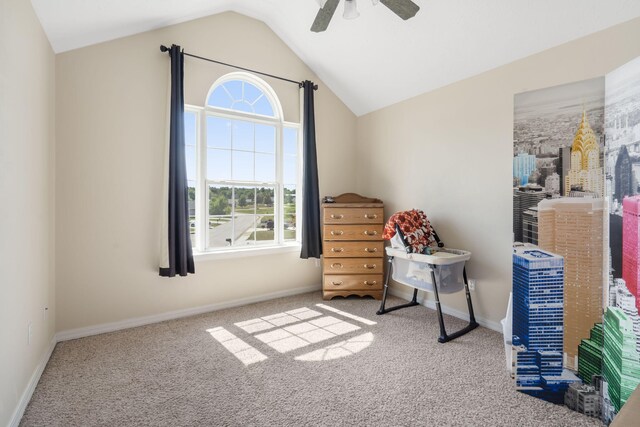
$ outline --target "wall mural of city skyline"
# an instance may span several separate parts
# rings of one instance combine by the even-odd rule
[[[610,423],[640,382],[640,275],[639,271],[640,251],[640,57],[603,77],[519,94],[514,97],[513,222],[512,378],[518,391],[558,404]]]

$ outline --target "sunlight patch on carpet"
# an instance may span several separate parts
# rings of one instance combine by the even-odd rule
[[[373,334],[369,332],[347,340],[304,354],[295,358],[296,360],[305,361],[322,361],[336,359],[349,356],[356,353],[370,346],[374,338]]]
[[[317,317],[323,314],[319,312],[305,307],[289,311],[240,322],[234,324],[236,326],[251,334],[266,330],[307,319]]]
[[[373,334],[369,332],[337,343],[326,346],[327,342],[335,338],[361,330],[361,326],[348,322],[341,318],[347,318],[369,326],[377,323],[323,304],[317,304],[318,308],[328,311],[337,316],[327,315],[315,310],[305,307],[264,316],[235,323],[233,325],[249,335],[241,339],[222,326],[206,330],[215,339],[247,366],[269,358],[245,340],[255,339],[281,354],[308,347],[313,348],[315,344],[324,343],[326,347],[308,352],[294,359],[304,361],[316,361],[329,360],[352,355],[369,346],[373,340]]]
[[[222,327],[219,327],[207,330],[211,335],[215,339],[247,366],[267,359],[268,357],[244,341]]]
[[[365,324],[368,325],[374,325],[378,323],[374,321],[373,321],[351,314],[323,304],[317,304],[315,305],[319,307],[326,310],[331,311],[340,315]]]

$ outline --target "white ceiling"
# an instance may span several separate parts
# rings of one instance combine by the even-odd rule
[[[265,22],[343,101],[358,116],[527,56],[546,49],[640,16],[640,0],[414,0],[421,8],[416,17],[403,22],[380,3],[375,8],[370,0],[358,0],[359,18],[355,20],[342,19],[342,1],[326,33],[312,33],[309,29],[319,9],[315,0],[33,0],[31,1],[55,52],[62,52],[226,11],[234,11]]]

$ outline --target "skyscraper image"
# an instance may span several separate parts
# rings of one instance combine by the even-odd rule
[[[631,160],[626,145],[621,145],[616,161],[614,170],[615,174],[615,187],[614,196],[616,200],[621,201],[627,196],[631,196],[635,195],[635,191],[636,185],[633,173]]]
[[[603,287],[605,280],[604,246],[608,243],[604,234],[605,204],[603,199],[583,198],[563,198],[561,199],[544,199],[538,205],[538,244],[541,249],[560,255],[564,258],[564,340],[565,366],[576,371],[578,367],[576,359],[578,355],[578,347],[582,339],[589,337],[591,328],[602,321]]]
[[[583,339],[578,349],[578,376],[587,384],[591,384],[593,376],[597,376],[602,374],[603,349],[604,343],[603,327],[602,323],[598,323],[591,329],[589,339]]]
[[[528,184],[529,177],[532,172],[536,169],[536,158],[534,154],[521,153],[513,157],[513,177],[520,179],[520,185],[524,185]]]
[[[604,197],[604,171],[601,162],[600,150],[597,136],[591,128],[587,119],[586,111],[583,111],[582,120],[576,133],[574,139],[571,149],[571,166],[565,179],[564,195],[568,196],[573,187],[579,187],[584,191],[591,191],[596,193],[600,197]]]
[[[600,418],[600,411],[599,396],[594,386],[583,384],[577,382],[570,385],[565,395],[565,405],[570,409],[592,417]]]
[[[613,304],[610,305],[620,308],[629,319],[632,322],[634,334],[636,339],[636,349],[640,355],[640,318],[636,304],[636,299],[629,291],[623,279],[614,279],[613,284],[610,288],[610,294],[613,294]]]
[[[565,177],[567,176],[570,169],[571,153],[571,147],[559,147],[558,151],[557,172],[559,176],[560,194],[565,194]]]
[[[532,206],[524,211],[522,214],[522,243],[530,243],[537,246],[538,240],[538,231],[537,206]]]
[[[640,356],[637,351],[632,322],[624,313],[622,309],[615,307],[607,307],[604,318],[604,332],[603,375],[608,383],[608,393],[616,411],[620,410],[630,395],[640,383]]]
[[[636,307],[640,309],[640,302],[638,285],[640,280],[639,262],[640,254],[640,242],[639,237],[640,223],[639,219],[640,213],[640,196],[631,196],[623,199],[622,259],[622,277],[625,282],[628,289],[635,298]]]
[[[546,197],[546,193],[542,187],[538,186],[522,186],[513,190],[513,224],[514,242],[523,242],[523,215],[528,209],[537,205],[539,201],[544,199]]]
[[[515,374],[516,386],[518,390],[554,403],[563,403],[565,393],[570,384],[579,380],[575,375],[562,367],[563,335],[563,303],[564,261],[560,256],[531,247],[515,247],[513,257],[513,333],[512,342],[516,350],[516,363]]]

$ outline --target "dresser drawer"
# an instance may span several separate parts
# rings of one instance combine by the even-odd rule
[[[383,285],[382,280],[382,274],[363,275],[357,274],[352,275],[325,275],[324,277],[323,290],[328,291],[355,290],[381,290]]]
[[[328,241],[337,240],[341,241],[343,240],[352,241],[357,240],[368,241],[372,240],[381,242],[382,238],[383,224],[372,224],[370,225],[325,225],[323,229],[323,239]]]
[[[323,220],[324,224],[382,224],[384,221],[384,217],[383,208],[379,207],[363,208],[364,207],[356,208],[325,207],[323,210]]]
[[[324,273],[329,275],[338,274],[382,274],[384,258],[327,258],[323,259],[323,263]]]
[[[384,255],[384,242],[382,241],[369,242],[365,241],[352,242],[344,241],[323,241],[323,256],[329,258],[335,258],[374,257],[378,258]]]

